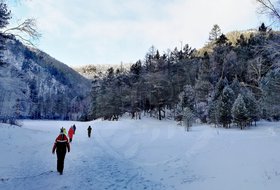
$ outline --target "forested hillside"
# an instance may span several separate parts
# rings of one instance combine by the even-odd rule
[[[6,47],[3,53],[3,63],[0,67],[0,74],[1,78],[0,89],[0,118],[2,121],[11,120],[18,118],[47,119],[79,119],[83,113],[86,113],[88,108],[88,102],[86,103],[86,97],[88,96],[91,82],[83,77],[66,65],[56,60],[38,49],[27,47],[17,40],[13,39],[6,40]]]
[[[268,119],[278,120],[280,115],[280,105],[278,98],[280,93],[279,50],[280,33],[267,29],[264,24],[257,30],[253,30],[241,32],[233,32],[226,35],[217,33],[216,38],[210,38],[210,41],[202,49],[198,50],[193,49],[187,44],[181,49],[176,48],[172,51],[161,53],[153,47],[149,51],[146,55],[144,60],[140,60],[133,64],[129,71],[114,70],[113,68],[108,69],[106,73],[106,77],[97,78],[93,81],[92,96],[92,110],[90,114],[91,119],[102,117],[109,119],[117,118],[126,112],[131,113],[132,117],[140,117],[139,113],[143,111],[145,113],[160,119],[168,117],[171,118],[179,118],[190,114],[204,122],[219,124],[225,127],[229,127],[231,123],[237,123],[241,128],[261,118]]]

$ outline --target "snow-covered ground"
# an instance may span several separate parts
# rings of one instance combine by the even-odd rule
[[[186,132],[173,121],[163,121],[147,118],[140,120],[123,119],[119,121],[104,121],[98,120],[90,122],[52,121],[37,121],[23,120],[21,128],[0,124],[0,189],[6,190],[15,189],[32,190],[83,189],[104,190],[108,189],[157,190],[183,190],[187,189],[196,190],[214,189],[219,190],[260,190],[264,189],[275,190],[280,189],[280,123],[266,122],[259,122],[257,127],[252,127],[244,130],[215,128],[204,125],[195,125],[190,132]],[[68,129],[74,123],[77,127],[76,133],[71,144],[71,152],[66,155],[64,171],[64,175],[59,175],[56,171],[56,156],[51,153],[54,140],[59,133],[59,128],[64,127]],[[93,128],[92,137],[88,138],[86,129],[90,124]]]

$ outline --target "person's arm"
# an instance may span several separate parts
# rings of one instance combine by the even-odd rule
[[[70,151],[70,145],[68,141],[67,142],[67,147],[69,153]]]
[[[70,151],[70,144],[68,139],[65,135],[64,139],[66,140],[66,146],[69,153]]]
[[[56,149],[56,140],[55,142],[52,149],[52,153],[54,154]]]

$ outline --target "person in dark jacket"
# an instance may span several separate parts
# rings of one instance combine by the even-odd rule
[[[73,126],[74,133],[72,134],[75,134],[76,128],[75,123]]]
[[[60,174],[61,176],[63,173],[64,165],[64,161],[66,153],[66,151],[70,152],[70,147],[67,136],[64,134],[63,129],[64,128],[61,128],[60,133],[56,139],[53,146],[52,153],[54,154],[56,150],[57,158],[57,170]]]
[[[88,136],[90,139],[92,129],[90,125],[87,130],[88,130]]]

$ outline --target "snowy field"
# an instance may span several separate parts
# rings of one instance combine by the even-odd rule
[[[135,190],[187,190],[266,190],[279,190],[280,186],[280,123],[259,122],[257,127],[248,128],[244,130],[215,128],[204,125],[195,125],[190,132],[186,132],[173,121],[160,121],[148,118],[141,120],[123,119],[119,121],[103,121],[99,120],[91,122],[45,121],[37,121],[23,120],[21,128],[0,124],[0,190],[20,189],[25,190],[59,190],[63,189],[116,190],[130,189]],[[66,155],[64,171],[64,175],[59,175],[56,171],[56,156],[51,153],[54,140],[59,133],[59,128],[64,127],[68,129],[73,123],[78,127],[71,143],[71,152]],[[93,128],[92,137],[88,138],[86,129],[90,124]]]

